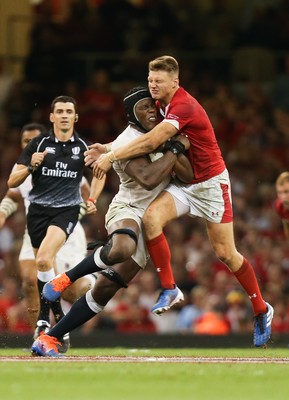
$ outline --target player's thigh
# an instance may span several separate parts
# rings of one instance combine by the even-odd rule
[[[64,231],[62,229],[55,225],[50,225],[47,230],[46,236],[45,237],[41,243],[41,244],[37,252],[37,259],[42,258],[42,257],[50,259],[52,263],[57,253],[64,244],[66,240],[66,235]]]
[[[166,191],[162,191],[158,196],[148,207],[144,215],[143,220],[145,224],[152,222],[153,220],[164,226],[170,221],[177,217],[177,211],[174,199],[172,195]]]
[[[107,231],[108,229],[108,234],[110,234],[114,232],[115,230],[120,229],[129,229],[133,231],[137,234],[139,233],[139,227],[138,223],[134,220],[130,218],[127,218],[114,222],[108,226]]]
[[[229,254],[236,251],[234,237],[233,226],[233,222],[225,223],[214,223],[207,220],[206,222],[208,235],[210,241],[215,251],[221,255],[224,253]]]

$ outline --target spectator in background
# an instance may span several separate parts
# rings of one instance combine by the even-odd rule
[[[0,290],[0,332],[14,331],[15,332],[26,332],[30,330],[29,319],[28,315],[23,309],[22,304],[20,286],[17,280],[13,277],[6,276],[3,281]],[[23,311],[22,314],[18,314],[13,323],[10,321],[9,314],[13,309],[15,310],[17,308]]]
[[[226,308],[220,296],[211,294],[208,297],[205,310],[203,314],[193,322],[192,328],[193,334],[208,335],[226,335],[231,332],[231,328],[230,323],[226,316]]]
[[[194,325],[195,321],[201,317],[204,313],[208,295],[209,293],[207,289],[202,286],[195,286],[189,294],[187,303],[180,311],[177,318],[176,323],[176,328],[178,332],[184,333],[188,333],[194,330]]]
[[[120,300],[116,306],[110,312],[110,316],[114,322],[115,326],[116,332],[123,333],[156,333],[156,327],[149,315],[149,310],[145,307],[141,305],[140,300],[140,293],[138,285],[132,283],[126,290],[122,292],[122,296]]]
[[[59,67],[69,65],[68,54],[64,45],[63,36],[59,25],[51,21],[45,20],[36,25],[35,25],[31,33],[31,49],[25,61],[24,71],[25,81],[29,88],[31,95],[38,101],[43,100],[47,101],[56,95],[56,93],[63,90],[64,84],[70,77],[69,72],[69,68]]]
[[[108,142],[113,140],[117,129],[125,119],[120,119],[123,114],[118,97],[112,90],[112,85],[109,73],[103,69],[95,69],[91,75],[89,84],[79,93],[78,101],[81,118],[79,122],[79,128],[88,139],[95,140],[98,134],[98,128],[101,127],[100,134],[104,130]]]

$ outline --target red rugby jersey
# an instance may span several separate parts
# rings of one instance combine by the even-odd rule
[[[277,198],[274,204],[274,207],[277,213],[280,217],[283,220],[289,222],[289,210],[285,207],[284,206],[279,198]]]
[[[191,183],[197,183],[205,181],[223,172],[226,166],[216,139],[214,131],[208,116],[206,112],[196,99],[181,87],[180,87],[175,94],[169,105],[165,109],[161,109],[159,103],[157,102],[161,115],[168,121],[174,121],[174,126],[176,126],[182,134],[185,134],[190,142],[191,146],[189,150],[189,159],[192,165],[195,179]]]

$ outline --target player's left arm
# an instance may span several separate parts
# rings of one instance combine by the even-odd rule
[[[192,175],[188,173],[191,171],[190,163],[184,154],[186,148],[184,144],[179,141],[171,141],[165,148],[166,152],[156,160],[152,162],[148,156],[145,156],[133,159],[128,162],[125,168],[126,173],[143,187],[148,190],[150,190],[154,188],[170,175],[177,164],[175,172],[182,181],[192,180]],[[187,140],[185,137],[183,141]]]
[[[176,135],[178,131],[176,127],[170,123],[163,121],[157,125],[149,132],[136,138],[126,145],[118,148],[113,152],[114,157],[118,160],[129,159],[150,153],[157,149],[160,145],[164,143],[169,139]]]
[[[106,180],[106,174],[102,179],[98,179],[95,177],[92,178],[90,189],[89,196],[86,203],[87,209],[87,214],[95,214],[97,210],[97,202],[104,188]]]
[[[185,153],[180,152],[178,156],[177,160],[173,168],[173,171],[175,175],[178,179],[184,183],[191,183],[194,178],[194,172],[191,163]],[[190,147],[190,143],[188,139],[185,135],[180,134],[175,136],[172,140],[172,142],[175,140],[180,141],[185,147],[186,152]]]

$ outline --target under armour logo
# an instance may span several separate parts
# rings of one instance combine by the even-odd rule
[[[250,299],[255,298],[257,298],[257,294],[255,293],[254,292],[252,296],[249,295],[249,297]]]

